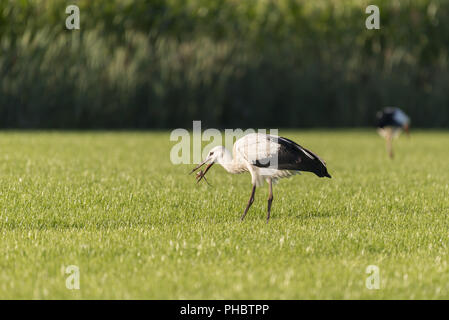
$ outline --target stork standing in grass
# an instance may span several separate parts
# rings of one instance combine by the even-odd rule
[[[205,171],[200,170],[197,174],[198,183],[202,179],[214,163],[219,163],[227,172],[235,174],[249,171],[252,179],[252,192],[245,210],[241,218],[243,221],[254,200],[256,187],[261,186],[264,180],[268,183],[269,187],[267,218],[267,224],[269,220],[273,198],[272,186],[277,180],[297,174],[301,171],[306,171],[315,173],[319,177],[326,177],[331,178],[327,170],[325,162],[312,152],[302,147],[289,139],[276,136],[258,133],[253,133],[245,136],[236,141],[233,147],[233,155],[224,146],[217,146],[210,150],[206,159],[191,171],[191,173],[199,169],[205,164],[207,164]]]
[[[403,129],[409,136],[410,119],[403,111],[398,108],[387,107],[377,113],[377,122],[378,132],[386,141],[386,146],[389,157],[393,159],[393,147],[392,143],[393,139],[399,136]]]

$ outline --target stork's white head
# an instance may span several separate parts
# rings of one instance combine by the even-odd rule
[[[224,157],[225,152],[225,148],[222,146],[216,146],[210,150],[205,160],[206,163],[221,163]]]

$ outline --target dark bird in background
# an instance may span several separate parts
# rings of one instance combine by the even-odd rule
[[[202,179],[210,168],[215,163],[219,163],[227,172],[235,174],[245,172],[250,172],[252,179],[252,190],[251,195],[245,210],[241,218],[243,220],[254,200],[255,191],[257,186],[261,186],[264,180],[269,184],[269,191],[267,217],[266,221],[269,221],[273,198],[272,185],[277,180],[297,174],[301,171],[311,172],[320,177],[331,177],[327,170],[325,162],[314,153],[302,147],[289,139],[276,136],[258,133],[252,133],[245,136],[236,141],[233,147],[233,155],[225,147],[221,146],[214,147],[209,153],[206,159],[191,171],[191,173],[201,168],[204,164],[208,164],[204,172],[202,170],[197,173],[197,178],[198,182]]]
[[[389,157],[393,158],[394,155],[393,150],[393,145],[392,143],[393,139],[399,136],[403,129],[409,137],[410,123],[410,119],[401,109],[392,107],[387,107],[377,113],[377,129],[378,133],[386,140],[386,146]]]

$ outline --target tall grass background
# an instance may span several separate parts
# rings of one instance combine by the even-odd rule
[[[191,127],[192,120],[202,120],[205,127],[344,127],[373,125],[375,112],[385,106],[398,106],[410,114],[414,127],[449,127],[449,81],[448,58],[449,32],[449,1],[427,0],[402,1],[324,0],[307,1],[295,0],[233,0],[221,1],[191,0],[89,1],[0,0],[0,128],[158,128]],[[78,4],[81,14],[81,29],[70,31],[65,28],[65,7],[70,4]],[[367,30],[365,26],[365,8],[370,4],[378,4],[381,16],[381,30]]]

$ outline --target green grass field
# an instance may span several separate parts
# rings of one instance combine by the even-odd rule
[[[387,158],[383,141],[373,130],[333,131],[284,131],[279,132],[320,155],[327,163],[332,179],[320,179],[309,173],[283,180],[275,186],[272,216],[269,224],[265,225],[267,186],[257,190],[255,202],[243,224],[239,220],[251,191],[250,174],[230,175],[217,165],[207,175],[212,188],[203,183],[196,186],[194,176],[186,175],[193,165],[174,166],[170,161],[169,152],[174,143],[169,141],[169,133],[103,132],[94,133],[28,132],[0,132],[0,299],[117,299],[338,299],[449,298],[449,132],[412,132],[411,140],[402,135],[395,143],[396,158],[392,161]],[[69,264],[80,267],[80,290],[67,290],[65,269]],[[380,269],[380,290],[370,290],[365,287],[367,265],[377,265]]]

